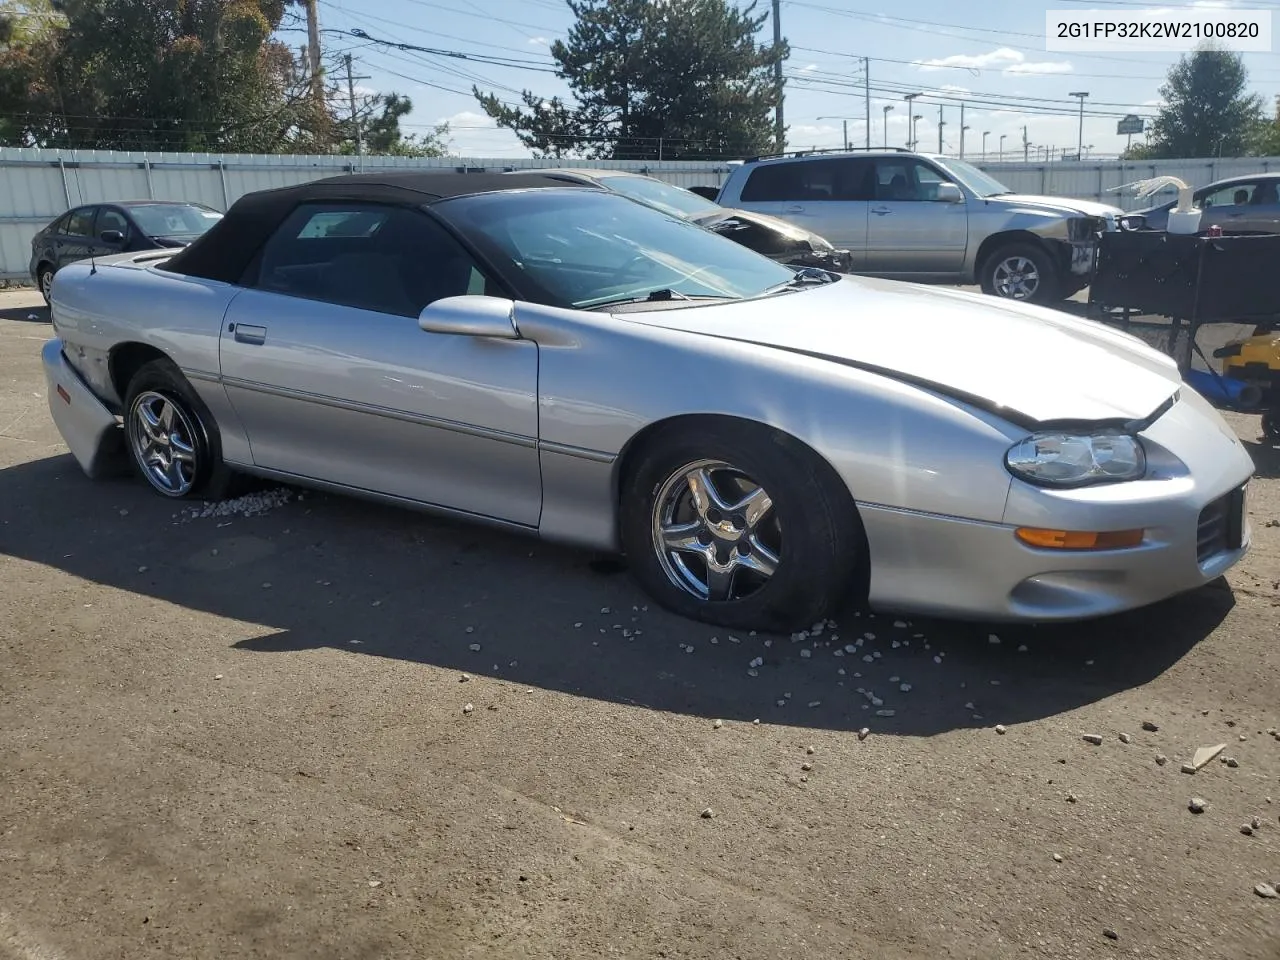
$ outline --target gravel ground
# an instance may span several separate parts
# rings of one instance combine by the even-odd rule
[[[731,958],[1280,957],[1280,902],[1254,890],[1280,876],[1280,685],[1280,452],[1259,446],[1257,417],[1230,417],[1257,461],[1253,552],[1224,582],[1138,613],[1082,626],[1014,629],[848,615],[813,638],[731,636],[657,611],[611,562],[471,527],[337,498],[286,491],[212,511],[166,503],[136,482],[89,483],[67,454],[48,416],[37,353],[49,330],[30,292],[0,294],[0,905],[0,957],[11,960],[126,958]],[[1226,747],[1193,776],[1180,771],[1200,746]]]

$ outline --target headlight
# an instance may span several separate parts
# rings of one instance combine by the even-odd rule
[[[1076,434],[1068,433],[1046,432],[1031,435],[1010,448],[1005,457],[1008,469],[1016,475],[1033,483],[1049,486],[1067,487],[1140,479],[1146,472],[1145,452],[1136,437],[1123,433]]]

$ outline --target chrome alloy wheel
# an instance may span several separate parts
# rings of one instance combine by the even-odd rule
[[[155,391],[144,391],[135,398],[127,420],[127,433],[133,455],[153,487],[166,496],[182,497],[191,491],[197,474],[196,427],[184,411],[168,397]]]
[[[48,302],[51,292],[53,277],[53,272],[47,268],[40,271],[38,279],[41,292],[44,299]]]
[[[679,468],[663,483],[654,502],[652,521],[653,546],[663,570],[673,584],[696,598],[718,602],[745,599],[760,590],[777,570],[781,548],[781,532],[769,493],[744,473],[726,462],[700,459]]]
[[[1002,261],[996,266],[993,276],[993,286],[999,296],[1016,300],[1025,300],[1033,298],[1040,285],[1040,275],[1034,262],[1022,256],[1012,256]]]

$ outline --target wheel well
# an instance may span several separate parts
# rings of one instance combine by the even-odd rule
[[[1033,245],[1045,250],[1052,255],[1052,251],[1041,237],[1028,231],[1015,230],[989,236],[980,246],[975,261],[975,273],[979,278],[986,262],[992,253],[1001,247],[1016,243],[1025,243]]]
[[[147,363],[159,359],[167,359],[166,354],[154,347],[143,343],[129,342],[113,347],[108,358],[108,370],[112,386],[122,405],[125,403],[129,383],[140,368]]]
[[[856,595],[853,599],[864,604],[869,590],[870,557],[855,498],[844,481],[829,460],[804,441],[787,432],[748,418],[717,414],[687,414],[670,417],[647,425],[630,438],[619,453],[613,476],[613,501],[615,509],[615,522],[620,522],[621,512],[620,508],[624,482],[643,450],[668,432],[718,424],[733,424],[746,426],[761,433],[765,437],[781,439],[783,443],[792,446],[798,454],[810,456],[829,482],[846,498],[857,524],[858,533],[862,539],[862,551],[868,562],[861,565],[855,585]]]

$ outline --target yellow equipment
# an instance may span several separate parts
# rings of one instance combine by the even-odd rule
[[[1280,329],[1257,327],[1251,337],[1229,343],[1214,351],[1214,356],[1222,359],[1222,375],[1255,387],[1261,394],[1263,434],[1271,441],[1280,441]]]

